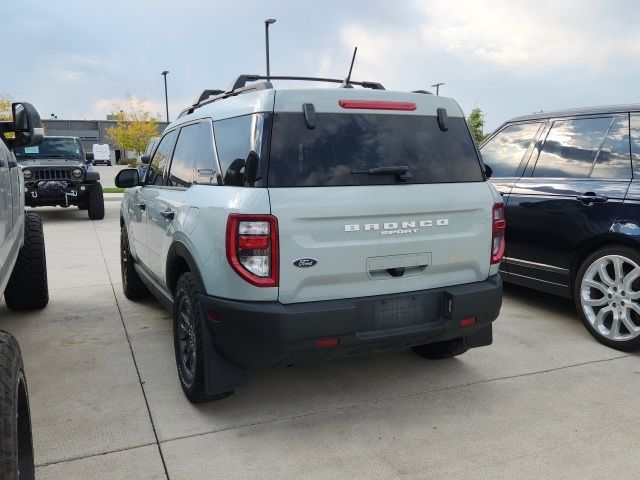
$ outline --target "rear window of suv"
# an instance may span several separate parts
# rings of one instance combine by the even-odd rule
[[[476,149],[464,119],[460,117],[448,117],[448,131],[440,130],[436,117],[411,115],[320,113],[316,114],[316,127],[308,129],[302,113],[274,113],[273,118],[268,179],[268,187],[340,186],[397,184],[399,176],[393,174],[375,175],[362,173],[374,168],[406,166],[411,177],[405,182],[417,184],[473,182],[484,181]]]

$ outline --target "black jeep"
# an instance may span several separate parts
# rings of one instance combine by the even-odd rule
[[[87,210],[90,220],[99,220],[104,218],[104,204],[103,193],[99,173],[92,170],[91,161],[93,157],[92,153],[84,153],[80,139],[76,137],[45,136],[42,145],[19,148],[14,151],[23,173],[25,184],[25,205],[30,207],[45,206],[57,206],[68,207],[75,204],[80,210]]]

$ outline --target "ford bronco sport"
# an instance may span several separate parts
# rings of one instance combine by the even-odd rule
[[[12,107],[13,121],[0,122],[0,297],[3,293],[7,307],[14,310],[43,308],[49,303],[45,253],[42,225],[38,215],[24,212],[24,193],[22,173],[11,150],[20,147],[37,145],[42,141],[43,131],[38,113],[29,103],[14,103]],[[18,342],[10,333],[0,330],[0,478],[35,479],[34,459],[27,386],[22,358]]]
[[[385,91],[377,82],[350,82],[365,88],[276,90],[270,81],[292,78],[240,76],[227,91],[207,90],[165,130],[143,179],[135,168],[119,172],[116,185],[127,188],[121,207],[121,258],[123,290],[131,300],[151,292],[173,313],[175,353],[180,384],[191,402],[223,398],[246,381],[246,369],[347,356],[380,350],[410,347],[426,358],[449,357],[492,342],[492,323],[500,313],[502,285],[497,269],[505,248],[503,208],[499,194],[486,179],[481,159],[459,106],[454,100],[428,94]]]
[[[104,218],[104,203],[102,187],[99,181],[100,177],[98,172],[88,170],[85,165],[85,159],[90,162],[93,158],[93,152],[84,153],[80,139],[76,137],[46,136],[41,145],[23,147],[16,149],[15,154],[22,168],[25,182],[25,204],[30,207],[45,206],[57,206],[68,207],[76,204],[80,210],[87,210],[90,220],[99,220]]]

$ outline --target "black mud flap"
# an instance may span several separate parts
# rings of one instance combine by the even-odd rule
[[[463,337],[463,344],[466,349],[487,346],[492,344],[492,324],[490,324],[485,327],[471,335]]]
[[[214,395],[231,391],[248,383],[247,370],[229,362],[220,355],[214,344],[207,324],[202,329],[203,357],[205,380],[205,391],[206,395]]]

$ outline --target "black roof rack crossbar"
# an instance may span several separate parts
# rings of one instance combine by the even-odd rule
[[[316,77],[292,76],[272,76],[250,75],[239,75],[232,85],[227,89],[227,93],[229,93],[245,86],[249,82],[261,80],[281,80],[304,81],[309,81],[335,83],[344,84],[345,80],[343,79],[339,79]],[[378,90],[385,90],[382,84],[376,82],[360,81],[351,81],[350,79],[349,84],[358,85],[367,88]]]
[[[221,94],[224,93],[224,90],[214,89],[207,89],[202,92],[198,98],[193,104],[193,105],[197,105],[212,96],[216,96]]]

